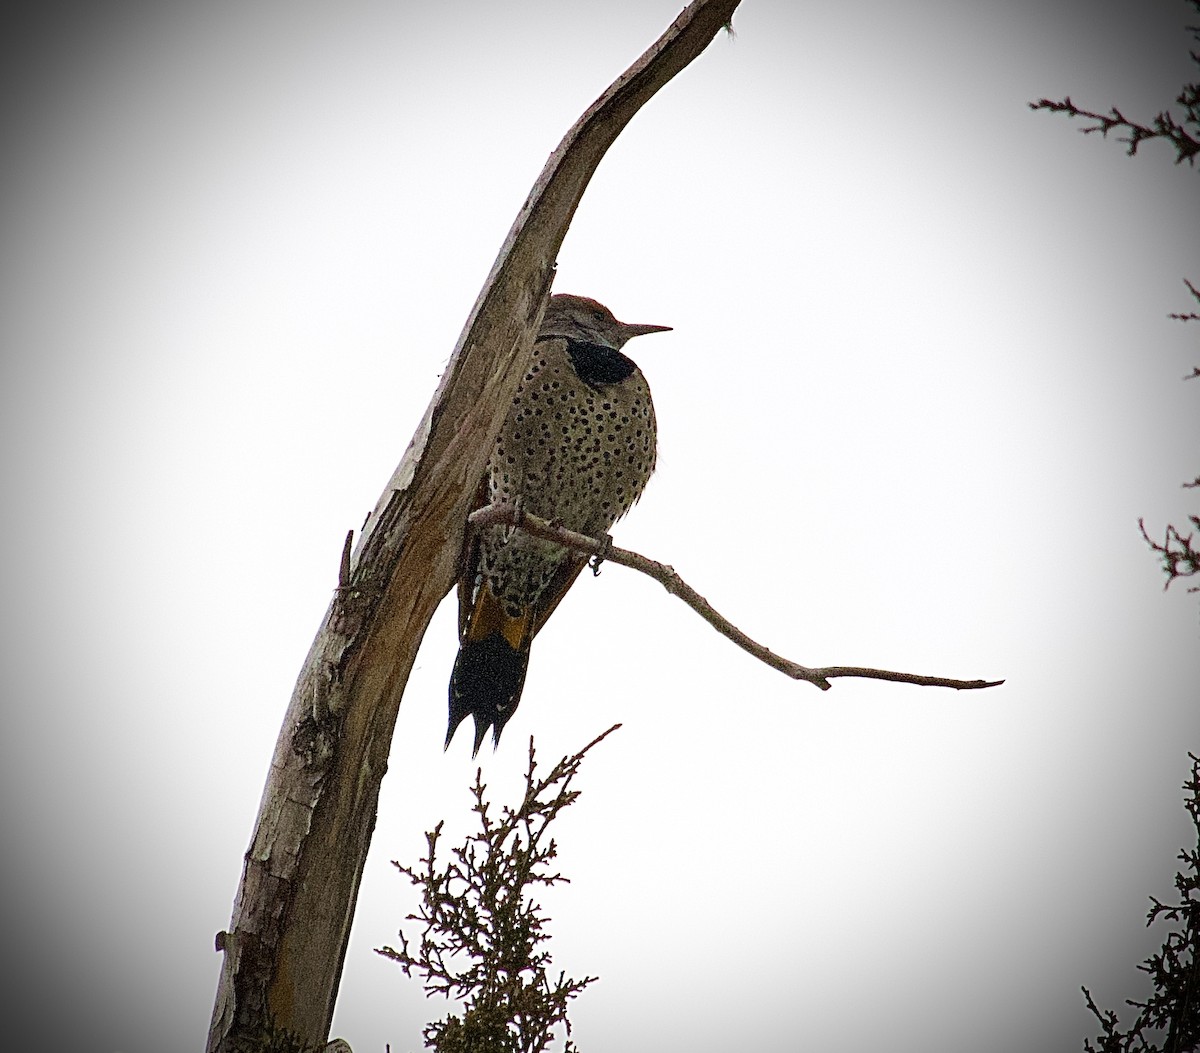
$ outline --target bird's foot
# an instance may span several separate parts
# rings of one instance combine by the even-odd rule
[[[602,548],[599,552],[591,557],[589,564],[594,576],[599,576],[601,566],[610,552],[613,546],[613,539],[611,534],[605,533],[603,536]]]

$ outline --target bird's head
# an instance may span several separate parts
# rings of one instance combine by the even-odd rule
[[[558,336],[575,341],[604,346],[619,350],[633,337],[656,332],[669,331],[671,327],[658,325],[625,323],[618,321],[607,307],[590,298],[569,294],[555,294],[548,302],[540,330],[540,337]]]

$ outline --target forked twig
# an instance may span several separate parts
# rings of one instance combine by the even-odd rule
[[[613,546],[610,539],[598,540],[547,521],[511,504],[493,504],[472,512],[467,521],[475,530],[494,525],[509,525],[532,535],[580,552],[639,571],[662,584],[667,591],[685,602],[716,630],[762,662],[794,679],[810,682],[825,691],[832,687],[830,680],[841,677],[853,677],[968,690],[998,686],[1005,681],[962,680],[854,666],[807,667],[776,654],[752,639],[715,610],[706,599],[689,586],[671,566],[652,560],[632,551]]]

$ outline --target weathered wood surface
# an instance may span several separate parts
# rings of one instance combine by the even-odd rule
[[[299,676],[276,746],[228,932],[216,938],[224,957],[207,1045],[209,1053],[239,1053],[260,1043],[268,1019],[310,1046],[326,1042],[400,700],[421,639],[437,605],[452,587],[470,501],[530,350],[551,284],[556,256],[577,205],[600,159],[637,110],[701,51],[731,18],[739,0],[698,0],[687,7],[661,38],[590,107],[553,152],[504,242],[424,418],[367,522]]]

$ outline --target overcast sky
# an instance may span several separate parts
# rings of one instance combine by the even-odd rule
[[[582,579],[536,643],[523,701],[499,751],[480,758],[499,801],[516,794],[530,733],[548,764],[621,720],[578,778],[584,796],[559,822],[560,865],[574,882],[548,895],[556,968],[603,978],[574,1004],[582,1050],[1076,1051],[1093,1031],[1078,987],[1110,1006],[1147,992],[1135,965],[1162,940],[1142,927],[1149,895],[1169,896],[1177,851],[1191,836],[1179,789],[1200,741],[1196,599],[1168,592],[1136,527],[1183,523],[1197,498],[1179,485],[1200,470],[1196,334],[1166,315],[1193,307],[1181,279],[1200,279],[1198,175],[1154,143],[1137,159],[1025,104],[1044,94],[1149,119],[1193,77],[1183,2],[744,2],[735,24],[641,112],[603,161],[563,247],[556,289],[598,297],[624,319],[675,327],[629,349],[653,385],[660,430],[659,472],[615,540],[673,565],[721,610],[770,647],[806,664],[861,664],[1008,683],[982,695],[842,680],[827,694],[754,663],[653,583],[617,566]],[[161,1053],[201,1048],[219,972],[212,934],[227,926],[267,767],[292,685],[329,600],[345,530],[359,526],[400,458],[511,222],[548,154],[580,113],[673,20],[680,0],[271,3],[53,5],[4,43],[5,159],[0,234],[7,684],[0,740],[7,1032],[36,1048]],[[457,642],[450,601],[432,621],[402,706],[334,1023],[357,1053],[421,1049],[420,1023],[446,1012],[376,953],[416,904],[389,859],[416,860],[435,821],[466,830],[473,765],[465,733],[443,754],[446,686]]]

